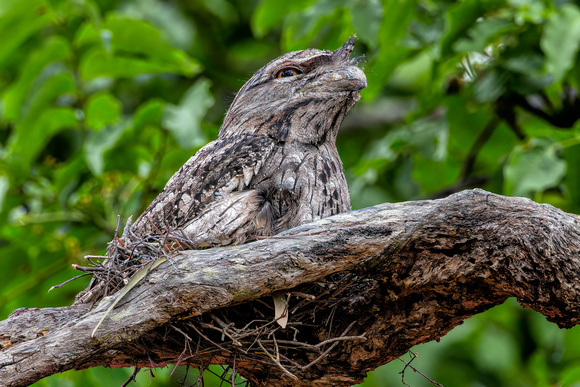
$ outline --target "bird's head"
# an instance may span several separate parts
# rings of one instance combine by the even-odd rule
[[[343,46],[334,51],[311,49],[287,53],[275,59],[256,72],[248,82],[241,88],[229,109],[220,130],[219,138],[245,133],[251,133],[268,135],[282,142],[298,141],[318,145],[327,141],[334,141],[345,114],[360,98],[360,91],[367,85],[365,74],[357,65],[361,60],[349,58],[357,39],[351,37]]]

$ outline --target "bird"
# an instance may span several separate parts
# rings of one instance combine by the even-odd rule
[[[257,71],[240,89],[227,112],[216,139],[200,149],[170,178],[165,187],[135,222],[128,221],[120,239],[115,236],[109,247],[100,271],[96,271],[88,288],[78,295],[75,303],[85,303],[97,300],[118,290],[120,284],[126,284],[136,269],[135,262],[144,262],[138,255],[143,241],[153,236],[172,241],[179,240],[178,246],[197,249],[241,244],[276,234],[285,230],[351,209],[349,190],[336,145],[336,137],[345,115],[360,98],[360,91],[367,86],[366,76],[359,66],[361,58],[350,58],[357,39],[353,36],[335,51],[312,49],[290,52],[273,60]],[[274,296],[276,305],[283,305],[281,298]],[[111,271],[121,273],[123,278],[116,278]],[[75,264],[78,270],[87,270]]]
[[[308,49],[286,53],[270,62],[256,72],[240,89],[227,112],[216,139],[199,150],[171,177],[164,189],[137,220],[130,226],[133,235],[144,237],[151,234],[170,232],[187,240],[190,247],[195,248],[235,245],[273,235],[288,229],[351,209],[350,196],[342,164],[336,146],[336,137],[345,115],[360,98],[360,92],[367,84],[366,76],[359,66],[361,58],[350,59],[357,38],[353,36],[335,51]]]

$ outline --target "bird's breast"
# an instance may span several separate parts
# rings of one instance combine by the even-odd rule
[[[269,169],[272,177],[270,181],[264,182],[261,188],[268,192],[266,200],[271,203],[277,214],[277,232],[332,215],[350,210],[350,198],[348,188],[340,160],[336,150],[329,146],[315,147],[311,145],[291,144],[280,151],[265,167]]]

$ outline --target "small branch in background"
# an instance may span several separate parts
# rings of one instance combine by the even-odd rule
[[[443,387],[443,385],[431,379],[424,374],[420,371],[411,365],[411,363],[414,359],[418,357],[418,354],[408,351],[411,356],[411,361],[407,362],[400,358],[397,358],[405,364],[404,369],[398,373],[402,375],[402,382],[405,386],[409,386],[404,380],[406,368],[410,368],[415,372],[419,374],[425,378],[428,381],[434,385],[437,386]]]
[[[531,102],[528,100],[535,96],[526,97],[519,95],[513,95],[509,97],[509,102],[513,107],[518,106],[530,113],[546,121],[556,128],[570,130],[580,118],[579,109],[580,111],[580,101],[577,97],[577,91],[572,88],[568,87],[564,89],[564,94],[561,98],[562,107],[560,110],[556,110],[547,96],[543,92]],[[539,103],[532,103],[536,101]]]
[[[512,95],[510,96],[503,96],[496,101],[495,106],[495,112],[498,117],[506,122],[508,126],[514,133],[520,141],[524,140],[526,136],[522,129],[520,127],[517,121],[515,111],[515,107],[518,103],[517,101],[523,97],[516,95]]]
[[[485,144],[489,139],[500,122],[500,117],[495,114],[487,124],[474,143],[468,153],[464,161],[461,174],[461,182],[466,181],[470,173],[472,172],[475,161],[479,153]]]
[[[139,367],[135,367],[133,372],[132,374],[127,381],[122,384],[122,387],[126,387],[130,382],[135,381],[136,381],[136,376],[138,372],[139,372],[141,368]]]

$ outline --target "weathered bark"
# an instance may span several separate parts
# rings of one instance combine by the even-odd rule
[[[18,310],[0,324],[0,385],[23,386],[57,372],[103,365],[114,367],[164,365],[174,363],[200,365],[231,362],[236,355],[236,370],[259,385],[348,385],[361,381],[366,372],[399,356],[412,346],[439,338],[466,318],[501,303],[509,297],[517,297],[521,304],[536,310],[561,327],[572,327],[580,322],[580,218],[547,205],[537,204],[527,199],[503,197],[480,190],[462,192],[440,200],[385,204],[328,218],[284,232],[280,236],[240,246],[187,252],[155,269],[117,305],[92,338],[90,334],[115,296],[106,299],[92,311],[87,305],[57,308]],[[336,341],[333,350],[306,369],[295,368],[298,381],[287,376],[282,370],[225,350],[183,356],[184,348],[162,339],[164,330],[210,311],[246,304],[275,290],[288,289],[338,273],[356,273],[348,302],[341,304],[334,318],[334,335],[365,336],[361,339]],[[329,329],[321,322],[312,334],[327,338]]]

